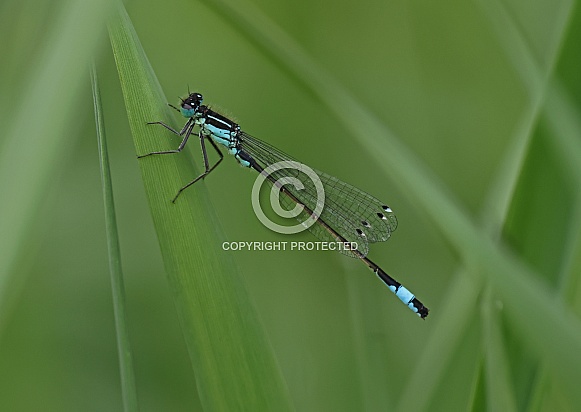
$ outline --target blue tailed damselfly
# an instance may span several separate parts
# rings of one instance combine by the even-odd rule
[[[241,130],[240,125],[202,104],[203,96],[198,93],[190,93],[186,99],[182,99],[180,108],[170,105],[188,119],[183,127],[179,132],[163,122],[152,122],[147,124],[158,124],[183,138],[177,150],[153,152],[138,157],[140,158],[156,154],[171,154],[181,152],[192,134],[195,126],[199,127],[198,135],[204,159],[205,171],[178,191],[172,202],[176,201],[181,192],[209,174],[224,158],[217,144],[222,145],[234,156],[241,165],[251,168],[262,174],[284,194],[281,199],[286,206],[301,205],[303,211],[297,216],[298,220],[313,216],[318,220],[307,229],[321,240],[339,242],[346,244],[358,244],[357,248],[341,249],[342,253],[362,260],[388,287],[399,299],[421,318],[425,318],[429,311],[410,291],[391,277],[367,257],[369,243],[387,240],[397,226],[397,220],[391,208],[370,195],[325,173],[313,169],[323,184],[325,195],[324,207],[318,216],[315,214],[318,198],[313,184],[301,176],[300,170],[281,169],[267,175],[263,171],[273,164],[283,161],[296,161],[292,157]],[[219,155],[219,160],[210,168],[205,145],[206,138]],[[291,176],[302,180],[303,186],[300,190],[291,185],[280,185],[277,180]]]

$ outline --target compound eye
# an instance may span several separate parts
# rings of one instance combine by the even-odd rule
[[[182,102],[180,111],[184,117],[189,118],[195,116],[196,112],[196,111],[199,106],[197,105],[194,106],[189,98]]]

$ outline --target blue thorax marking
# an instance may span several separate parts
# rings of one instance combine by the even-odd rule
[[[229,149],[236,147],[238,140],[237,136],[241,128],[235,123],[223,116],[210,110],[206,106],[201,106],[201,115],[197,122],[202,129],[203,133],[210,136],[215,142],[224,146]]]
[[[211,110],[206,106],[199,106],[196,122],[200,127],[203,134],[210,137],[215,142],[227,148],[229,154],[233,155],[240,164],[246,167],[250,167],[252,158],[239,148],[239,140],[238,136],[240,132],[240,128],[238,124],[223,116]]]

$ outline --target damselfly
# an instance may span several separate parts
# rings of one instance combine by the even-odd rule
[[[233,121],[202,104],[203,98],[200,93],[190,93],[186,99],[181,99],[180,108],[170,105],[188,119],[183,127],[179,132],[163,122],[152,122],[147,124],[159,124],[183,139],[176,150],[153,152],[137,157],[141,158],[151,155],[171,154],[181,152],[197,126],[204,161],[205,171],[178,191],[172,202],[187,188],[205,177],[216,168],[223,159],[223,155],[218,145],[224,146],[228,151],[243,166],[251,168],[262,174],[285,195],[280,197],[282,204],[291,209],[298,205],[302,207],[302,212],[296,217],[299,221],[314,217],[317,221],[307,229],[323,241],[340,242],[345,245],[358,245],[354,247],[341,248],[341,253],[360,259],[378,276],[399,299],[421,318],[425,318],[429,311],[410,291],[390,276],[367,257],[369,243],[386,241],[397,227],[397,220],[391,208],[370,195],[328,174],[313,169],[323,185],[325,195],[324,206],[321,212],[317,214],[319,200],[314,182],[305,178],[301,168],[293,169],[283,168],[270,173],[265,172],[271,165],[296,160],[270,145],[242,131],[239,125]],[[220,157],[214,165],[210,166],[205,144],[206,139]],[[292,185],[279,184],[279,180],[287,178],[299,179],[303,187],[299,189]]]

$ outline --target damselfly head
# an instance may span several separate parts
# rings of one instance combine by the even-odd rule
[[[199,93],[190,93],[186,99],[182,99],[180,111],[184,117],[193,117],[196,113],[201,105],[203,100],[203,96]]]

